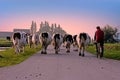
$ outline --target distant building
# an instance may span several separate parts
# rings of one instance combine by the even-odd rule
[[[30,29],[15,29],[14,28],[13,32],[9,32],[0,32],[0,38],[3,38],[12,37],[12,35],[14,31],[15,32],[20,31],[24,32],[28,34],[30,34]]]
[[[30,34],[30,29],[14,29],[13,32],[21,31],[22,32],[26,32],[24,33]]]
[[[0,38],[4,38],[11,37],[13,33],[14,32],[0,32]]]
[[[52,35],[56,33],[59,33],[63,35],[66,34],[66,31],[62,29],[62,27],[61,26],[56,24],[56,23],[51,25],[51,27],[47,21],[43,22],[45,23],[41,22],[39,31],[37,32],[37,28],[36,22],[32,21],[32,23],[30,29],[13,29],[13,32],[4,32],[0,32],[0,38],[4,38],[11,37],[13,33],[14,32],[21,31],[21,32],[25,32],[25,33],[33,35],[35,33],[38,32],[37,33],[47,32],[48,32]]]

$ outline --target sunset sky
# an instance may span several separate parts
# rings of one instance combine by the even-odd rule
[[[120,26],[120,0],[0,0],[0,31],[11,31],[15,28],[30,28],[32,20],[37,22],[37,29],[39,29],[39,24],[40,26],[41,21],[47,21],[51,24],[52,23],[56,23],[61,25],[61,27],[69,33],[72,34],[77,34],[81,32],[86,32],[91,36],[93,36],[96,29],[94,28],[99,25],[99,26],[103,27],[107,24],[108,24],[115,27],[118,26]]]

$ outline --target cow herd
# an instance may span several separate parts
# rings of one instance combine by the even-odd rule
[[[31,35],[29,33],[29,35],[24,32],[14,32],[12,36],[13,44],[15,49],[15,53],[18,54],[21,52],[24,52],[24,48],[27,43],[30,47],[31,48],[37,48],[40,43],[42,47],[41,50],[41,54],[47,54],[47,49],[49,45],[53,45],[55,53],[56,54],[58,54],[60,50],[61,45],[63,45],[66,49],[66,53],[70,53],[71,46],[76,47],[76,52],[77,50],[79,52],[79,56],[83,56],[85,55],[84,52],[86,45],[89,44],[91,40],[89,35],[86,33],[84,33],[84,32],[77,35],[73,35],[69,34],[62,35],[58,33],[54,34],[51,36],[48,32],[44,32],[40,34],[36,33],[35,33]]]

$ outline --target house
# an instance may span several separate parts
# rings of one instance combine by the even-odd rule
[[[11,37],[13,33],[14,32],[0,32],[0,38],[4,38]]]
[[[3,32],[0,32],[0,38],[5,38],[10,37],[11,38],[13,33],[14,32],[19,31],[20,31],[30,34],[30,29],[14,29],[13,32],[5,32],[1,31]]]
[[[30,34],[30,29],[13,29],[13,32],[19,31],[24,32],[28,34]]]

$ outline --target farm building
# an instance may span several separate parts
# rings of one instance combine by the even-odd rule
[[[13,32],[19,31],[24,32],[30,34],[30,29],[13,29]]]
[[[29,34],[30,32],[30,30],[28,29],[14,29],[13,32],[2,32],[4,31],[0,32],[0,38],[4,38],[11,37],[13,33],[14,32],[18,31],[22,31],[25,32]]]
[[[0,38],[2,38],[11,37],[13,33],[14,32],[0,32]]]

